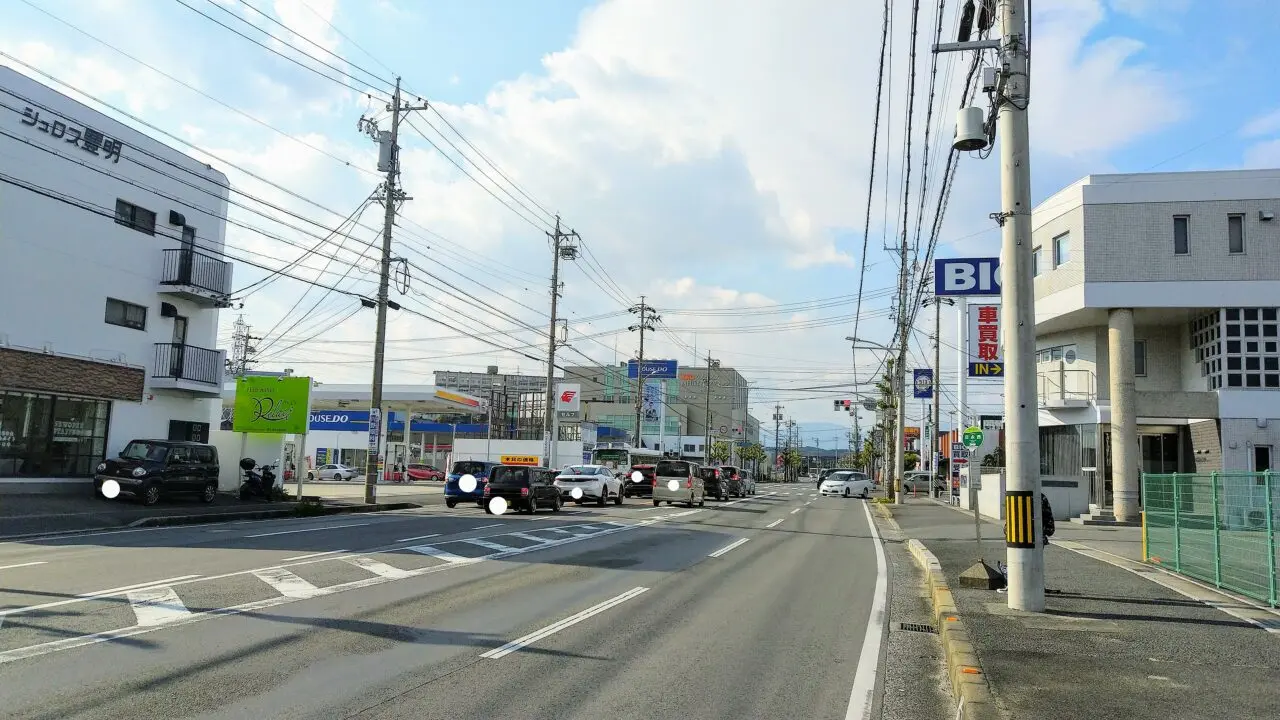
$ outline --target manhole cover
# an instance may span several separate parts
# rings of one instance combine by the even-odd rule
[[[920,623],[900,623],[899,627],[902,630],[915,632],[932,633],[936,632],[935,628],[931,625]]]

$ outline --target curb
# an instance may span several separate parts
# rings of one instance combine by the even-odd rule
[[[935,626],[941,639],[953,696],[959,703],[956,717],[966,720],[1003,720],[1003,715],[998,709],[969,633],[959,614],[952,594],[940,564],[936,558],[918,539],[908,539],[907,547],[924,572],[933,608]],[[882,516],[900,531],[889,509],[877,504]]]
[[[295,510],[296,504],[284,508],[228,513],[215,513],[142,518],[131,523],[126,527],[154,527],[264,519],[268,519],[297,516]],[[322,511],[318,516],[410,509],[422,507],[415,503],[401,502],[399,503],[383,503],[368,505],[322,507]]]

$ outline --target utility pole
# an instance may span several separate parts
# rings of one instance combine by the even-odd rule
[[[775,423],[775,441],[773,446],[775,457],[774,466],[771,470],[771,475],[777,472],[777,459],[781,457],[779,453],[780,433],[780,425],[782,418],[781,410],[784,407],[780,404],[775,404],[773,419]]]
[[[560,259],[571,260],[576,259],[578,248],[573,241],[579,238],[577,233],[571,230],[567,233],[562,232],[560,216],[556,214],[554,233],[547,233],[552,244],[553,256],[553,268],[550,291],[550,321],[548,333],[548,353],[544,418],[544,461],[551,467],[556,467],[558,443],[559,438],[553,436],[557,406],[554,387],[555,354],[557,346],[557,305],[562,290],[558,275]]]
[[[706,396],[705,401],[704,429],[705,433],[704,444],[704,460],[711,463],[712,441],[712,424],[711,405],[712,383],[712,370],[719,367],[719,361],[712,358],[708,352],[707,359],[706,385],[705,392]]]
[[[370,441],[365,477],[365,503],[375,504],[387,423],[382,405],[386,334],[386,319],[388,306],[399,309],[399,305],[389,300],[393,229],[398,205],[411,199],[397,186],[400,172],[398,157],[398,129],[402,113],[428,109],[426,102],[419,106],[401,105],[400,77],[397,77],[392,102],[386,107],[391,113],[391,127],[389,131],[380,130],[376,121],[362,117],[357,126],[376,140],[380,147],[378,169],[386,172],[386,179],[377,196],[385,209],[379,285],[376,303],[376,328],[370,410]]]
[[[939,456],[941,449],[938,438],[940,429],[940,387],[941,377],[940,354],[941,343],[940,336],[940,308],[942,304],[954,305],[954,299],[933,295],[924,299],[923,305],[933,305],[935,310],[933,371],[934,375],[932,387],[932,435],[930,439],[930,467],[936,475],[939,465],[935,460]],[[963,374],[966,368],[958,366],[957,372]]]
[[[631,331],[639,331],[639,355],[637,360],[635,428],[635,442],[634,447],[639,448],[643,447],[642,432],[642,411],[645,382],[644,364],[644,339],[646,330],[651,331],[655,330],[653,323],[660,319],[651,306],[646,304],[644,295],[640,295],[640,304],[632,306],[627,310],[638,315],[638,322],[627,329]]]

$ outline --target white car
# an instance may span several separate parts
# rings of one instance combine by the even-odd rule
[[[324,464],[313,471],[308,473],[308,479],[315,479],[317,475],[321,480],[329,480],[348,481],[362,474],[356,470],[341,464]]]
[[[872,481],[866,474],[854,471],[838,471],[829,475],[820,485],[820,492],[822,496],[860,497],[864,499],[869,497],[873,489]]]
[[[623,500],[623,481],[616,476],[614,469],[601,465],[572,465],[563,469],[552,484],[559,490],[563,501],[573,501],[579,504],[588,499],[595,500],[599,506],[604,506],[610,497],[614,499],[615,504],[621,505]],[[574,489],[581,491],[575,498]]]

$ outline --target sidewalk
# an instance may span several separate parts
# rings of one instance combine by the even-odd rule
[[[921,541],[940,563],[998,705],[1010,718],[1039,720],[1124,717],[1166,720],[1275,717],[1280,703],[1280,636],[1176,592],[1135,573],[1063,547],[1061,541],[1087,552],[1099,550],[1121,557],[1140,558],[1140,537],[1132,528],[1084,528],[1061,523],[1045,552],[1047,607],[1043,614],[1009,611],[1004,593],[960,587],[958,575],[978,560],[972,516],[924,498],[887,506],[906,536]],[[1005,558],[1002,526],[984,521],[981,553],[991,565]]]

